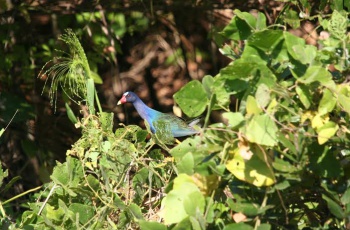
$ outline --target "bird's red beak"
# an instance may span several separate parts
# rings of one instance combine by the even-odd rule
[[[126,99],[127,98],[123,95],[121,99],[118,101],[117,105],[123,104],[127,102]]]

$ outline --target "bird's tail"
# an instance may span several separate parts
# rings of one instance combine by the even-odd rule
[[[201,126],[197,123],[199,123],[201,120],[200,116],[199,118],[196,118],[192,120],[188,121],[187,122],[188,126],[192,128],[198,124],[198,126]]]

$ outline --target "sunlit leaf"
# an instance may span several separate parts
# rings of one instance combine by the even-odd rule
[[[222,114],[222,115],[224,119],[227,119],[229,125],[234,128],[238,127],[242,125],[245,119],[244,118],[242,114],[238,112],[232,113],[234,112],[226,112]]]
[[[310,66],[302,77],[299,78],[298,81],[304,84],[310,84],[314,82],[318,82],[322,85],[326,86],[330,85],[333,81],[332,80],[332,75],[324,68],[317,66]]]
[[[289,9],[286,13],[284,17],[285,21],[294,29],[296,29],[300,27],[300,20],[297,12],[291,9]]]
[[[138,220],[140,221],[138,222],[141,229],[142,230],[167,230],[167,227],[164,225],[160,223],[153,221]]]
[[[269,104],[270,100],[270,89],[267,85],[263,84],[260,84],[258,87],[256,92],[255,95],[256,100],[260,107],[260,108],[264,108]]]
[[[249,121],[247,126],[244,132],[250,142],[268,146],[274,146],[277,142],[277,137],[276,133],[278,129],[275,123],[268,114],[265,114],[261,115],[256,115]]]
[[[262,30],[264,31],[257,32],[250,36],[248,40],[248,44],[257,48],[265,52],[272,52],[273,49],[282,41],[283,37],[283,33],[282,31],[274,30]]]
[[[256,99],[253,97],[249,95],[247,98],[246,105],[246,110],[248,115],[254,114],[257,115],[261,113],[262,111],[262,109],[260,108],[258,103]]]
[[[242,156],[235,150],[233,159],[227,162],[226,167],[233,175],[239,179],[247,182],[259,187],[262,186],[269,186],[275,183],[273,174],[271,170],[265,162],[258,156],[259,152],[254,150],[252,157],[248,160],[244,160]]]
[[[198,116],[202,114],[206,108],[208,101],[207,94],[203,86],[198,80],[194,80],[185,85],[183,88],[174,95],[174,98],[176,102],[181,108],[186,115],[190,117],[194,117]]]
[[[205,201],[199,189],[193,182],[192,178],[185,174],[180,174],[176,179],[175,177],[173,188],[162,201],[162,210],[160,214],[164,220],[165,225],[171,224],[178,223],[193,214],[193,210],[197,209],[201,212],[205,211],[204,210]],[[196,196],[197,201],[196,203],[188,202]]]
[[[339,128],[339,126],[335,123],[331,121],[328,122],[318,129],[317,128],[318,138],[318,143],[321,145],[328,141],[329,139],[335,135]]]
[[[318,113],[321,115],[327,114],[333,110],[335,106],[337,101],[335,97],[332,92],[328,89],[324,89],[323,95],[319,104],[318,109]]]
[[[94,208],[89,205],[87,205],[79,203],[73,203],[69,206],[69,210],[76,214],[78,214],[77,217],[78,219],[79,217],[79,221],[81,224],[85,224],[95,215]]]
[[[346,96],[342,94],[339,94],[338,97],[338,102],[341,106],[343,110],[349,114],[350,114],[350,97]]]

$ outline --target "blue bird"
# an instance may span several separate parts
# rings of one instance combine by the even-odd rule
[[[122,98],[118,101],[118,105],[123,104],[129,102],[133,104],[138,113],[143,119],[147,121],[150,127],[152,133],[157,133],[157,128],[159,123],[164,124],[164,126],[169,128],[173,137],[181,137],[196,134],[200,131],[194,129],[194,127],[201,119],[196,119],[188,123],[182,119],[174,115],[170,114],[166,114],[155,110],[147,106],[135,93],[128,91],[123,94]]]

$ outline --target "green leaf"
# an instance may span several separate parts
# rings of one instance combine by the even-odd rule
[[[326,195],[322,194],[322,198],[327,202],[327,206],[331,213],[336,217],[340,219],[343,219],[345,216],[344,212],[343,211],[343,210],[340,205],[328,197]]]
[[[290,187],[290,184],[288,180],[285,180],[275,185],[275,188],[279,190],[283,190]]]
[[[300,100],[306,109],[308,109],[310,106],[312,102],[312,96],[309,90],[309,87],[308,87],[304,85],[299,85],[296,87],[296,91],[298,95]]]
[[[338,97],[338,101],[341,106],[343,110],[349,114],[350,114],[350,98],[342,94],[339,94]]]
[[[310,66],[302,77],[298,78],[297,81],[302,83],[305,84],[310,84],[316,82],[316,81],[325,86],[329,86],[333,83],[332,79],[332,75],[324,68],[320,66]]]
[[[207,94],[208,98],[210,98],[213,91],[213,87],[214,81],[213,77],[209,75],[207,75],[203,77],[202,82],[203,87]]]
[[[186,139],[178,145],[172,149],[171,149],[170,153],[175,159],[176,161],[181,160],[181,158],[189,152],[194,152],[197,150],[197,146],[198,146],[200,142],[200,138],[197,136],[198,137],[188,138]]]
[[[194,163],[194,158],[192,152],[189,152],[183,156],[178,162],[177,165],[178,173],[184,173],[190,175],[194,174],[193,173]]]
[[[67,115],[70,121],[74,124],[76,124],[78,121],[75,115],[74,114],[74,113],[68,103],[66,101],[65,105],[67,113]]]
[[[248,124],[244,132],[246,136],[249,141],[255,143],[268,146],[274,146],[277,142],[277,134],[278,129],[276,125],[269,115],[268,114],[265,114],[261,115],[255,115],[252,119]]]
[[[226,163],[227,170],[231,172],[234,176],[243,181],[245,181],[258,187],[263,186],[269,186],[275,183],[274,177],[273,173],[267,164],[263,159],[264,159],[263,153],[257,148],[255,148],[250,151],[253,153],[252,157],[248,160],[243,159],[238,149],[234,152],[234,158]]]
[[[130,203],[127,209],[128,209],[128,210],[133,216],[135,220],[142,220],[144,219],[142,213],[141,208],[137,205],[135,203],[131,203],[131,205]]]
[[[61,186],[72,196],[76,196],[77,194],[72,190],[69,188],[74,188],[79,187],[79,183],[81,178],[82,178],[83,173],[81,164],[80,164],[79,160],[76,159],[68,156],[66,159],[67,160],[66,162],[62,164],[58,162],[57,163],[50,178],[57,184]]]
[[[235,11],[234,9],[234,14],[238,17],[246,22],[250,27],[252,29],[256,28],[256,18],[251,14],[247,12],[241,12],[240,10],[236,9]]]
[[[252,32],[251,31],[252,29],[248,23],[237,16],[234,16],[230,22],[223,30],[221,33],[224,37],[234,40],[244,40],[248,38],[250,36]]]
[[[285,147],[289,149],[289,151],[290,151],[295,155],[299,154],[298,153],[295,146],[291,141],[291,140],[284,135],[285,134],[280,133],[276,134],[278,135],[278,141]],[[291,160],[296,161],[294,158]]]
[[[195,185],[191,177],[185,174],[180,174],[176,179],[175,177],[173,188],[162,201],[162,208],[161,206],[162,211],[160,215],[164,218],[164,223],[167,225],[181,222],[183,220],[188,217],[191,213],[186,212],[198,209],[203,213],[204,205],[205,205],[203,196],[200,192],[199,188]],[[197,206],[188,207],[189,202],[188,199],[193,199],[194,196],[201,202],[193,203],[192,204]]]
[[[251,36],[249,37],[248,41],[248,45],[251,46],[256,47],[256,48],[261,50],[264,52],[272,52],[273,48],[274,50],[278,44],[282,41],[283,37],[283,33],[282,31],[274,30],[264,30],[255,33]]]
[[[179,91],[174,95],[174,98],[176,102],[181,108],[186,115],[190,117],[195,117],[201,115],[205,110],[208,103],[207,93],[206,92],[202,84],[197,80],[193,80],[187,84]]]
[[[342,194],[341,200],[342,204],[343,204],[345,205],[350,203],[350,188],[349,186],[343,195]]]
[[[260,107],[260,108],[264,108],[269,104],[270,100],[270,90],[268,86],[264,84],[260,84],[258,87],[256,92],[255,95],[256,100]]]
[[[73,203],[69,206],[69,210],[76,214],[79,214],[79,222],[82,224],[86,224],[87,222],[91,220],[91,219],[95,214],[94,208],[92,206],[78,203]]]
[[[236,128],[242,125],[245,120],[242,114],[238,112],[224,112],[222,115],[224,119],[227,119],[228,121],[229,126]]]
[[[326,123],[321,127],[317,129],[318,137],[318,143],[321,145],[325,143],[332,137],[335,135],[339,128],[339,126],[335,123],[333,121],[329,121]]]
[[[184,208],[187,214],[190,216],[196,217],[197,216],[203,214],[205,206],[205,199],[201,192],[200,191],[196,191],[189,194],[185,198],[183,202]]]
[[[91,189],[95,192],[96,192],[101,189],[100,186],[99,182],[95,177],[90,174],[89,174],[86,179],[87,182],[90,188]]]
[[[297,46],[301,46],[301,47],[305,46],[305,40],[294,35],[293,35],[289,32],[285,32],[283,33],[285,40],[287,49],[290,55],[296,60],[300,57],[296,52],[295,54],[295,49],[292,47]]]
[[[297,60],[301,62],[303,64],[310,64],[314,62],[316,55],[317,51],[317,47],[316,47],[312,45],[294,45],[292,48],[294,52],[294,55],[298,58]]]
[[[103,82],[102,78],[98,75],[98,73],[92,71],[91,70],[90,75],[93,80],[95,84],[102,84]]]
[[[152,221],[140,220],[138,221],[140,222],[138,222],[141,229],[142,230],[167,230],[167,227],[164,225],[160,223]]]
[[[287,161],[284,160],[279,158],[275,158],[273,164],[272,164],[275,169],[281,172],[289,173],[293,173],[298,171],[298,169]]]
[[[257,115],[261,113],[262,111],[262,110],[259,106],[255,98],[254,97],[249,95],[247,98],[246,105],[246,110],[248,115],[252,114]]]
[[[251,226],[247,224],[243,223],[232,223],[227,225],[222,229],[225,230],[252,230],[255,229]]]
[[[63,220],[65,213],[64,209],[59,206],[56,210],[55,207],[48,204],[47,203],[45,207],[46,213],[45,217],[46,216],[49,219],[55,221],[57,223],[59,223]]]
[[[264,13],[260,12],[258,12],[256,20],[256,29],[258,30],[262,30],[266,28],[266,17]]]
[[[323,95],[319,104],[318,109],[318,114],[322,116],[330,112],[334,109],[335,106],[337,101],[335,96],[333,94],[329,89],[324,89],[323,94]]]
[[[332,14],[331,20],[330,20],[328,29],[331,34],[331,35],[340,40],[345,40],[347,36],[348,18],[346,15],[345,11],[344,14],[344,15],[337,10],[334,10],[334,12]]]
[[[286,13],[284,17],[284,20],[294,29],[296,29],[300,27],[300,20],[297,12],[291,9],[289,9]]]
[[[230,208],[235,212],[239,212],[244,214],[248,216],[255,216],[259,214],[259,206],[256,204],[248,202],[233,202],[229,204]]]
[[[258,230],[270,230],[271,229],[271,225],[270,224],[262,223],[264,224],[260,224],[257,229]]]

